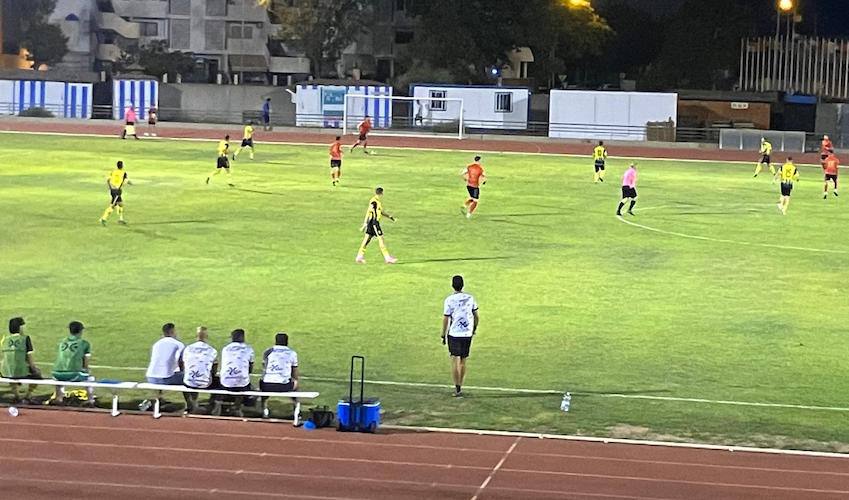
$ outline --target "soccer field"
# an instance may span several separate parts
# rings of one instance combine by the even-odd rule
[[[322,391],[321,403],[333,405],[348,384],[325,379],[346,379],[351,354],[366,355],[369,379],[444,386],[370,385],[368,393],[382,398],[388,423],[537,431],[849,450],[849,343],[846,336],[849,323],[849,213],[837,198],[821,199],[821,169],[803,166],[787,217],[777,210],[778,188],[767,175],[752,179],[752,165],[641,160],[636,217],[623,222],[614,216],[626,159],[611,158],[606,184],[593,185],[590,158],[484,153],[488,179],[476,217],[468,221],[459,213],[466,191],[459,174],[471,153],[382,148],[376,155],[346,154],[341,187],[330,187],[327,146],[258,145],[256,162],[243,155],[233,165],[233,189],[219,175],[209,187],[203,182],[215,165],[215,143],[197,141],[120,141],[115,139],[4,134],[3,166],[0,170],[0,317],[25,316],[39,362],[49,362],[69,320],[84,321],[94,354],[95,376],[141,379],[150,348],[164,322],[176,322],[182,341],[191,340],[197,324],[209,326],[215,347],[222,348],[231,329],[243,327],[257,352],[271,345],[275,331],[287,330],[300,357],[304,389]],[[450,293],[450,277],[460,273],[480,304],[481,324],[469,362],[468,386],[573,391],[572,412],[559,412],[560,395],[469,388],[466,399],[452,399],[448,357],[439,340],[443,298]],[[375,245],[368,250],[366,266],[353,263],[362,234],[358,232],[371,191],[378,185],[385,187],[384,206],[399,220],[384,223],[387,244],[400,263],[385,266]],[[124,190],[128,226],[97,224],[109,200],[105,179],[117,159],[122,159],[134,185]],[[777,407],[718,403],[714,401],[788,405]]]

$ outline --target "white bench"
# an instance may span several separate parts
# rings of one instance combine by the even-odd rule
[[[118,407],[119,401],[117,391],[135,389],[138,384],[134,382],[119,382],[113,383],[95,382],[71,382],[59,381],[51,379],[12,379],[0,377],[0,383],[30,385],[74,387],[87,388],[104,389],[109,390],[112,394],[112,408],[111,413],[113,417],[120,415]]]
[[[168,385],[145,383],[138,383],[135,388],[141,390],[145,390],[169,392],[192,393],[216,395],[237,396],[272,397],[276,397],[291,398],[295,400],[294,421],[295,426],[300,425],[300,399],[314,399],[319,396],[319,392],[274,392],[252,391],[232,391],[217,389],[199,389],[191,388],[181,385]],[[153,418],[161,418],[160,403],[158,397],[154,402]]]
[[[110,391],[112,395],[112,404],[111,415],[115,417],[120,416],[118,390],[151,390],[167,392],[196,393],[237,396],[276,397],[295,398],[294,426],[300,425],[300,399],[314,399],[319,396],[319,392],[275,392],[247,391],[239,392],[223,390],[189,388],[181,385],[166,385],[146,383],[126,382],[107,383],[101,382],[68,382],[49,379],[13,379],[0,377],[0,384],[12,384],[73,387],[103,389]],[[155,399],[153,417],[157,419],[162,416],[159,399]]]

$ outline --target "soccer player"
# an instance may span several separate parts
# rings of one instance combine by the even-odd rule
[[[478,306],[473,296],[463,292],[464,282],[462,276],[456,275],[452,277],[452,287],[454,292],[444,300],[444,312],[441,337],[444,345],[447,341],[452,362],[452,374],[455,387],[454,397],[463,397],[462,386],[466,372],[466,361],[469,356],[471,344],[479,323]]]
[[[383,210],[382,199],[384,191],[382,187],[376,187],[375,194],[370,200],[361,230],[366,233],[363,239],[355,261],[361,264],[365,263],[364,255],[366,248],[373,238],[377,238],[380,250],[384,257],[385,263],[389,264],[393,264],[397,262],[396,258],[392,257],[386,247],[380,222],[381,219],[384,215],[394,222],[395,218],[391,215]]]
[[[156,107],[151,106],[148,111],[148,132],[145,133],[146,137],[148,135],[155,137],[158,135],[155,131],[158,117],[158,113]]]
[[[828,195],[829,182],[833,182],[833,194],[836,198],[838,195],[838,184],[839,160],[833,152],[828,155],[823,164],[824,174],[825,174],[824,183],[823,199],[827,199]]]
[[[122,197],[122,190],[124,185],[131,185],[126,172],[124,170],[124,166],[122,161],[118,161],[114,170],[109,175],[107,179],[107,184],[110,191],[110,203],[100,219],[100,223],[105,226],[109,217],[114,209],[118,212],[119,224],[127,224],[123,217],[124,209]]]
[[[246,148],[250,148],[250,159],[253,160],[254,158],[254,148],[253,139],[254,127],[253,129],[254,122],[250,121],[244,128],[243,139],[239,148],[233,154],[232,159],[235,161],[242,150]]]
[[[625,206],[626,202],[630,201],[630,204],[627,213],[633,216],[633,209],[636,203],[637,195],[636,187],[637,177],[637,171],[636,166],[633,162],[623,175],[622,184],[622,197],[616,213],[617,216],[621,216],[621,209]]]
[[[138,140],[139,138],[135,128],[135,124],[137,120],[137,115],[134,106],[132,104],[126,108],[125,113],[125,126],[120,137],[125,140],[127,136],[130,135],[134,137]]]
[[[12,379],[41,379],[41,373],[34,361],[32,353],[34,351],[30,337],[23,332],[25,323],[24,318],[16,317],[9,320],[9,334],[4,336],[0,342],[0,376]],[[11,384],[14,402],[19,402],[19,390],[20,384]],[[29,385],[23,402],[29,405],[35,385]]]
[[[608,155],[605,147],[603,141],[599,141],[597,146],[593,149],[593,156],[595,173],[594,174],[594,182],[604,182],[605,165],[605,161]]]
[[[371,118],[367,113],[364,118],[358,125],[358,130],[359,134],[358,139],[355,144],[351,148],[352,152],[358,145],[362,144],[364,153],[368,154],[367,146],[368,138],[368,134],[372,128]]]
[[[781,196],[777,205],[782,214],[786,215],[789,206],[791,193],[795,182],[799,180],[799,175],[796,167],[791,157],[787,157],[787,162],[783,164],[778,173],[781,182],[780,186]]]
[[[466,181],[469,197],[464,204],[465,208],[465,214],[467,218],[471,218],[478,205],[480,196],[480,186],[486,183],[486,178],[483,167],[480,165],[481,156],[474,156],[474,162],[470,164],[463,170],[462,175]]]
[[[770,142],[767,141],[766,138],[762,138],[761,143],[760,153],[761,157],[760,162],[756,166],[754,177],[757,177],[763,169],[763,165],[767,165],[771,174],[776,175],[776,171],[771,161],[771,154],[773,147]]]
[[[225,171],[228,178],[228,186],[234,187],[231,181],[230,165],[228,156],[230,148],[230,142],[229,144],[230,136],[226,134],[224,140],[219,141],[218,148],[217,147],[218,154],[216,170],[206,178],[206,184],[210,183],[212,177],[219,174],[223,170]]]
[[[336,135],[335,141],[331,145],[329,151],[330,157],[331,179],[333,187],[337,186],[340,181],[341,176],[342,158],[343,152],[342,150],[341,137]]]
[[[824,163],[830,155],[834,153],[834,149],[833,144],[828,135],[824,135],[821,144],[821,151],[820,149],[821,157],[821,161]]]

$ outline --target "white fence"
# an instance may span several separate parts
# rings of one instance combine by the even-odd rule
[[[674,93],[657,93],[554,90],[550,94],[549,127],[549,137],[555,138],[624,140],[643,141],[647,139],[647,127],[650,122],[665,122],[677,120],[677,106],[678,96]]]

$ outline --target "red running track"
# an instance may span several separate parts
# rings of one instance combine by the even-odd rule
[[[492,136],[485,140],[472,138],[461,140],[439,137],[374,136],[369,138],[369,146],[426,149],[451,149],[475,152],[500,152],[565,154],[590,156],[594,142],[559,141],[552,139],[519,140],[504,136]],[[609,147],[611,154],[617,157],[682,159],[750,162],[754,166],[760,155],[752,151],[721,150],[714,148],[701,148],[683,147],[670,143],[669,147],[650,147],[640,143],[624,144],[620,143]],[[123,127],[121,122],[100,120],[74,122],[45,119],[2,118],[0,122],[0,131],[109,135],[118,137]],[[241,137],[242,130],[240,125],[218,126],[196,124],[166,123],[156,125],[159,138],[201,139],[218,140],[228,131],[235,140]],[[322,133],[308,129],[299,130],[290,128],[283,131],[257,131],[254,136],[259,143],[266,142],[325,144],[332,142],[332,133]],[[819,155],[815,153],[793,154],[797,164],[820,164]],[[784,153],[777,155],[776,162],[784,162]],[[138,130],[140,134],[146,129],[143,123]],[[353,136],[345,140],[353,142]]]
[[[35,499],[107,498],[132,499],[200,498],[385,499],[536,499],[559,498],[592,499],[849,499],[849,457],[820,457],[588,442],[504,436],[388,431],[375,435],[337,433],[331,429],[308,431],[281,424],[221,420],[124,415],[117,418],[102,413],[23,409],[17,418],[4,414],[0,419],[2,455],[0,497]]]

